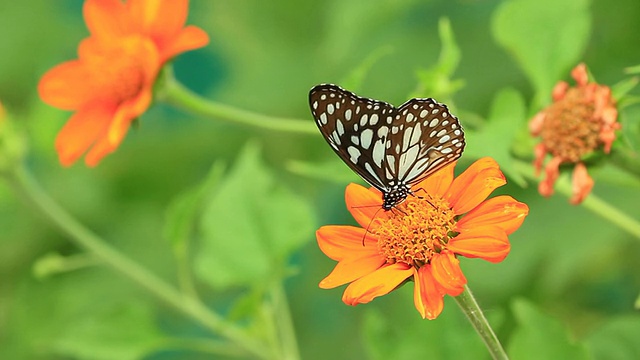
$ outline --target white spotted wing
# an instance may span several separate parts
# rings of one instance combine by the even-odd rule
[[[397,108],[387,103],[358,96],[335,85],[325,84],[313,87],[308,95],[312,113],[320,130],[329,144],[347,165],[369,183],[383,192],[386,210],[402,202],[411,193],[410,186],[420,181],[460,157],[465,145],[464,134],[457,118],[449,112],[447,106],[429,98],[413,98]]]

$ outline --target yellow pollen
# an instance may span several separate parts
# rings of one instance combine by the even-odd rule
[[[455,223],[454,214],[447,201],[438,197],[434,198],[428,195],[424,198],[409,196],[403,204],[392,210],[389,219],[379,221],[374,231],[378,236],[378,248],[381,254],[386,258],[388,263],[404,263],[415,267],[419,267],[429,262],[434,253],[438,253],[445,248],[450,238],[454,236],[453,230]]]
[[[595,106],[592,96],[587,96],[585,88],[571,88],[562,99],[556,102],[549,107],[546,114],[541,134],[542,140],[545,146],[552,155],[559,157],[566,162],[579,162],[581,158],[595,150],[599,144],[599,134],[602,124],[595,116]]]

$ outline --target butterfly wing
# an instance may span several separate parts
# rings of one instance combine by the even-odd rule
[[[348,166],[369,183],[386,194],[397,190],[396,185],[417,183],[460,157],[465,145],[464,134],[457,118],[449,112],[447,106],[429,98],[411,99],[397,109],[388,103],[360,97],[335,85],[323,84],[312,88],[309,95],[309,100],[312,113],[321,132],[329,144]]]
[[[464,134],[457,118],[449,112],[447,106],[429,98],[418,98],[409,100],[398,108],[393,123],[391,124],[389,137],[390,147],[385,156],[390,176],[397,179],[402,183],[413,184],[418,182],[460,157],[465,145]]]
[[[389,142],[390,125],[395,117],[395,108],[388,103],[360,97],[335,85],[321,84],[311,89],[309,96],[309,104],[317,125],[326,140],[332,148],[348,166],[370,184],[383,192],[388,186],[390,174],[386,162],[386,153]]]

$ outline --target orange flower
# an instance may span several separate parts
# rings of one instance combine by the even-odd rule
[[[542,142],[536,146],[534,165],[538,175],[548,152],[552,157],[545,167],[546,178],[539,183],[539,191],[542,196],[549,196],[553,194],[553,186],[559,175],[559,166],[564,163],[571,163],[576,164],[573,175],[573,195],[569,202],[579,205],[590,192],[594,184],[592,178],[587,174],[586,166],[582,163],[582,159],[600,148],[606,153],[610,152],[612,144],[616,137],[615,132],[621,127],[617,120],[618,112],[609,87],[595,83],[589,83],[587,71],[585,64],[578,64],[571,73],[578,86],[572,87],[564,81],[559,82],[553,90],[552,95],[554,102],[535,116],[530,122],[529,126],[532,136],[540,136]]]
[[[497,187],[504,185],[506,181],[496,162],[490,158],[484,158],[477,161],[455,179],[453,175],[454,164],[449,165],[416,185],[413,190],[420,196],[410,196],[395,209],[381,213],[382,195],[377,189],[351,184],[346,189],[346,204],[352,215],[361,227],[347,226],[323,226],[316,233],[320,249],[329,257],[339,262],[333,271],[319,283],[321,288],[333,288],[350,282],[343,295],[343,301],[350,306],[368,302],[376,297],[387,294],[408,279],[414,280],[414,303],[423,318],[434,319],[442,312],[444,295],[458,296],[464,289],[466,279],[460,268],[458,256],[477,257],[496,263],[501,261],[509,254],[510,246],[507,236],[519,227],[528,213],[528,207],[509,196],[499,196],[485,201],[486,197]]]
[[[124,138],[131,123],[147,110],[152,100],[152,88],[159,70],[164,63],[179,53],[201,47],[208,43],[208,36],[201,29],[191,26],[184,27],[188,10],[188,0],[175,0],[163,2],[152,0],[130,0],[125,3],[119,0],[87,0],[84,5],[84,18],[92,35],[80,43],[78,50],[78,59],[65,62],[48,71],[41,79],[38,88],[41,97],[46,103],[62,109],[76,111],[57,136],[55,146],[62,164],[69,167],[88,150],[85,160],[87,165],[94,166],[106,155],[116,150]]]

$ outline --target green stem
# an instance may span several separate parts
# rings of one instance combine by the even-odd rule
[[[192,92],[175,79],[170,67],[166,67],[163,71],[163,81],[160,81],[161,87],[157,93],[158,99],[164,101],[185,111],[197,114],[206,117],[218,120],[223,120],[250,126],[255,128],[282,132],[303,134],[310,135],[318,135],[319,133],[314,123],[311,119],[291,119],[269,116],[240,109],[230,106],[208,100]]]
[[[640,223],[636,220],[632,218],[622,211],[606,202],[591,192],[580,205],[606,220],[631,234],[640,240]],[[559,178],[556,184],[556,189],[569,198],[572,196],[572,186],[567,176],[564,176]]]
[[[501,344],[487,320],[474,297],[469,288],[465,284],[465,289],[463,293],[454,298],[459,306],[470,321],[476,331],[482,339],[494,360],[499,359],[504,360],[508,360],[508,357]]]
[[[640,240],[640,223],[622,211],[611,205],[591,192],[581,204],[582,206],[599,216],[631,234]],[[567,176],[560,176],[555,186],[558,191],[569,198],[572,196],[572,186]],[[533,166],[517,160],[514,165],[524,176],[535,182],[540,181],[534,175]]]
[[[183,239],[175,249],[174,253],[176,257],[178,285],[181,292],[190,295],[195,299],[199,299],[194,283],[191,272],[191,267],[189,263],[189,256],[190,244],[189,239]]]
[[[276,322],[278,326],[283,355],[282,359],[291,360],[298,360],[300,357],[295,331],[286,294],[283,287],[282,283],[279,281],[270,288],[271,297],[274,303],[274,314],[276,318]]]
[[[76,243],[87,250],[105,263],[140,285],[156,296],[217,334],[231,340],[246,351],[260,358],[264,358],[264,352],[262,346],[246,335],[245,331],[226,322],[196,299],[192,297],[181,293],[172,286],[113,248],[96,235],[86,228],[60,206],[44,192],[30,174],[23,168],[18,168],[7,177],[17,191],[56,226],[65,233]]]

